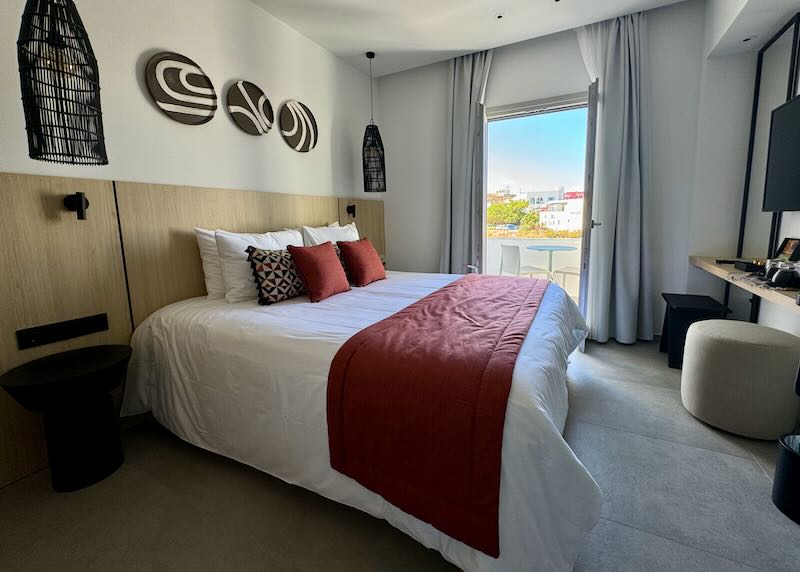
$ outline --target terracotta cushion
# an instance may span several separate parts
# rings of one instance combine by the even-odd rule
[[[320,245],[304,247],[288,246],[287,248],[301,276],[309,294],[310,302],[319,302],[335,294],[350,290],[347,277],[334,247],[329,241]]]
[[[343,242],[337,242],[340,251],[346,268],[352,283],[360,287],[386,278],[386,272],[378,253],[367,237],[357,241]]]

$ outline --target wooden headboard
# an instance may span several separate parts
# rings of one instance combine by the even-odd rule
[[[238,232],[263,232],[302,225],[319,226],[338,220],[343,224],[355,221],[362,235],[370,238],[381,253],[385,253],[383,207],[381,201],[204,188],[118,182],[116,188],[134,327],[154,311],[172,302],[205,294],[202,266],[193,228],[222,229]],[[356,217],[346,214],[346,206],[356,204]]]
[[[384,202],[379,200],[339,198],[339,220],[342,225],[352,222],[356,222],[360,237],[367,237],[372,242],[376,249],[384,257],[386,253],[385,242]],[[355,216],[349,215],[347,211],[347,206],[356,206]]]

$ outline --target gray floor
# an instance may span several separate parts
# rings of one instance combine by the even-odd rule
[[[800,528],[781,514],[770,501],[776,444],[740,438],[707,426],[688,414],[680,403],[680,372],[665,367],[665,356],[657,352],[657,344],[626,346],[611,343],[591,346],[585,355],[573,355],[569,371],[570,410],[565,437],[603,490],[605,499],[601,520],[582,551],[576,570],[652,571],[659,570],[703,571],[710,570],[800,570]]]
[[[0,570],[210,570],[331,571],[452,570],[437,553],[427,550],[383,522],[184,443],[150,422],[125,432],[126,464],[112,477],[84,491],[67,494],[51,493],[46,471],[0,490]],[[616,571],[800,569],[800,528],[783,517],[770,503],[773,444],[744,440],[709,428],[688,415],[679,403],[679,372],[667,369],[652,343],[633,346],[590,345],[587,354],[573,356],[569,371],[570,407],[566,437],[606,494],[602,519],[588,539],[575,569]]]

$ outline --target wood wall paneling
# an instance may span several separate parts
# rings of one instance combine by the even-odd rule
[[[193,228],[221,229],[237,232],[262,232],[303,225],[320,226],[338,220],[338,198],[243,191],[117,182],[117,192],[129,283],[134,324],[138,324],[154,311],[172,302],[206,294],[201,263]]]
[[[380,254],[385,256],[386,252],[385,243],[384,212],[384,201],[365,199],[339,198],[339,222],[343,225],[355,222],[361,237],[367,237],[372,243]],[[345,211],[349,205],[356,205],[356,216],[352,217]]]
[[[128,343],[131,331],[112,183],[108,181],[72,179],[0,173],[0,269],[0,301],[0,373],[35,358],[69,349],[104,343]],[[0,487],[46,466],[46,454],[40,417],[21,408],[5,391],[0,391]],[[17,350],[15,333],[18,329],[86,316],[100,313],[108,313],[109,330],[65,341],[25,350]],[[86,220],[78,221],[74,212],[65,211],[62,203],[64,195],[84,191],[90,203]]]

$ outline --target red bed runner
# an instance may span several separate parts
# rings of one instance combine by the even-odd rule
[[[331,467],[349,476],[404,511],[431,524],[444,533],[493,557],[499,556],[499,497],[503,428],[515,361],[550,281],[541,279],[471,275],[465,276],[382,321],[363,330],[348,340],[335,356],[329,374],[327,406]]]

